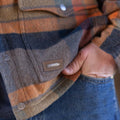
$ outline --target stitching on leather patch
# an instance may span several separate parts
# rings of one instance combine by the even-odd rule
[[[43,65],[44,71],[50,71],[57,70],[63,68],[63,60],[61,59],[59,60],[55,60],[47,61],[43,62]]]

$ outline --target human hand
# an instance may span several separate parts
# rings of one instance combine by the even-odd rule
[[[85,47],[79,51],[78,55],[76,57],[72,62],[72,63],[69,64],[67,68],[66,68],[61,72],[65,75],[72,75],[79,71],[80,69],[81,71],[81,73],[87,76],[98,78],[104,78],[112,76],[115,74],[116,70],[117,67],[115,62],[112,56],[109,54],[100,49],[100,48],[93,43],[91,43],[89,44]]]

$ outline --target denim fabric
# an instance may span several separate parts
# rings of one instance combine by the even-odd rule
[[[27,120],[118,120],[120,119],[119,114],[119,110],[117,101],[116,96],[114,84],[114,80],[111,78],[94,78],[81,75],[71,88],[59,99],[55,102],[49,107],[45,110],[39,114]],[[0,119],[0,120],[4,120],[2,119]]]
[[[120,119],[119,114],[118,105],[115,92],[114,81],[112,78],[102,78],[104,79],[98,78],[94,78],[81,75],[72,87],[58,100],[54,103],[48,108],[44,111],[37,115],[27,120],[118,120]]]

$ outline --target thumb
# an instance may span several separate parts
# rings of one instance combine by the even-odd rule
[[[81,50],[72,62],[73,63],[71,63],[61,72],[65,75],[72,75],[76,73],[81,69],[82,65],[84,62],[87,56],[86,53],[85,55],[83,50]]]

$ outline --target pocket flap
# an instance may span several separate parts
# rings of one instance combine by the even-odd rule
[[[18,3],[20,10],[25,11],[32,11],[37,10],[50,12],[59,16],[66,17],[72,15],[73,13],[72,2],[71,4],[70,0],[65,0],[67,1],[60,2],[60,0],[56,1],[58,0],[18,0]]]

